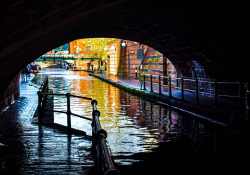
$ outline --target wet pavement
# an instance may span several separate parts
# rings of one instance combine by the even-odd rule
[[[34,114],[37,106],[37,94],[38,86],[36,86],[30,82],[31,77],[27,83],[20,83],[20,98],[3,113],[0,116],[1,120],[0,129],[0,174],[75,174],[92,174],[94,169],[94,163],[90,153],[91,141],[86,139],[81,136],[75,136],[69,137],[65,134],[63,134],[56,130],[43,126],[39,126],[32,123]]]
[[[49,85],[54,93],[70,93],[74,95],[85,96],[96,99],[98,102],[97,108],[101,111],[100,121],[103,127],[108,133],[107,139],[118,168],[124,174],[182,174],[184,173],[196,175],[205,174],[249,174],[248,163],[245,159],[249,158],[249,136],[243,133],[208,123],[204,121],[194,118],[193,116],[133,95],[104,82],[81,71],[67,71],[63,69],[43,69],[38,75],[37,82],[42,82],[43,78],[47,75],[49,76]],[[8,111],[0,116],[3,121],[0,128],[1,133],[0,142],[9,147],[7,149],[0,145],[0,150],[8,149],[4,155],[1,151],[0,154],[6,156],[1,159],[1,171],[16,174],[93,174],[93,163],[89,149],[91,145],[90,141],[82,137],[76,136],[69,138],[66,135],[44,126],[38,126],[32,123],[32,117],[34,113],[37,99],[36,94],[37,88],[25,84],[21,84],[22,89],[21,94],[20,101],[11,106]],[[71,112],[91,118],[91,114],[92,108],[89,101],[75,98],[71,98]],[[91,129],[90,122],[76,117],[72,117],[72,127],[84,131],[91,136]],[[66,111],[66,98],[62,96],[54,96],[54,110]],[[66,114],[55,113],[55,122],[66,126]]]

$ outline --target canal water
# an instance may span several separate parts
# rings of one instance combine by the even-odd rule
[[[190,172],[194,174],[225,173],[240,173],[244,174],[245,170],[242,155],[247,155],[248,152],[243,151],[245,142],[241,142],[237,133],[207,123],[185,113],[146,100],[128,93],[87,74],[87,72],[77,71],[70,71],[62,69],[51,69],[47,68],[42,70],[38,75],[38,81],[42,81],[47,74],[49,77],[49,87],[55,93],[70,93],[75,95],[93,98],[98,101],[97,107],[101,114],[100,121],[103,128],[107,131],[108,135],[107,139],[116,163],[125,172],[137,171],[145,174],[153,172],[164,171],[171,173]],[[71,112],[80,115],[91,118],[92,108],[90,101],[77,98],[71,98]],[[85,131],[87,135],[91,135],[91,122],[77,117],[72,116],[72,127],[78,129]],[[66,111],[66,97],[62,96],[54,96],[54,110]],[[66,125],[66,115],[61,113],[55,113],[55,122],[61,124]]]

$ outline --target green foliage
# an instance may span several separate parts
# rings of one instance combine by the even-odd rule
[[[107,43],[116,39],[117,38],[92,38],[92,43],[94,43],[94,47],[91,52],[91,53],[94,58],[102,58],[102,60],[106,60],[107,55],[107,51],[104,50],[105,46],[107,46]]]
[[[151,60],[150,58],[148,62],[151,63],[159,63],[159,58],[151,58]]]

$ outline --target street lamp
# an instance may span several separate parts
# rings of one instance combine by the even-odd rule
[[[125,39],[122,43],[123,48],[125,45],[126,47],[127,42]]]

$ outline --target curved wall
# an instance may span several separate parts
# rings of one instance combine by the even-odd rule
[[[249,81],[249,77],[247,73],[248,67],[246,56],[247,49],[245,44],[247,40],[246,15],[247,11],[243,5],[231,4],[225,4],[221,5],[217,4],[196,3],[176,4],[170,3],[166,6],[163,1],[154,0],[142,0],[138,2],[130,0],[117,1],[113,0],[105,1],[98,1],[78,0],[72,1],[68,0],[62,1],[31,1],[33,2],[15,0],[1,5],[0,16],[0,98],[3,96],[4,92],[12,80],[20,71],[23,67],[48,51],[70,41],[81,38],[98,37],[122,38],[143,43],[157,50],[166,56],[175,65],[177,70],[181,72],[182,76],[187,77],[193,76],[190,64],[197,63],[203,67],[205,72],[210,79],[236,80]]]

